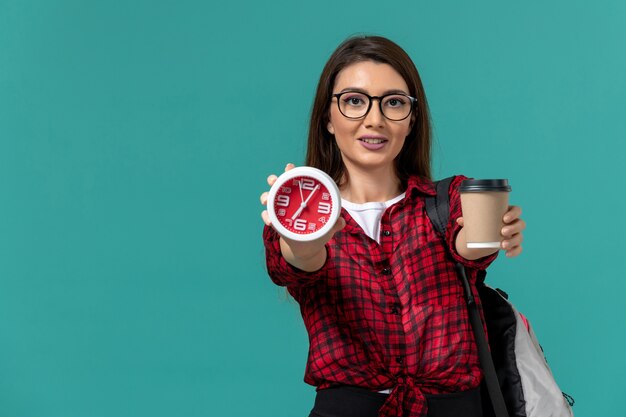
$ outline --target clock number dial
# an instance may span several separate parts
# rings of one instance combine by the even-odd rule
[[[310,178],[302,178],[300,181],[302,185],[302,189],[305,190],[312,191],[315,187],[317,182],[314,179]]]
[[[307,221],[303,219],[299,218],[293,222],[293,228],[296,230],[301,231],[305,231],[306,229]]]
[[[281,195],[278,195],[276,199],[276,205],[279,206],[284,207],[288,207],[290,203],[290,197],[287,195],[283,195],[285,194]]]
[[[331,207],[332,207],[330,203],[323,202],[319,202],[317,211],[318,211],[319,214],[330,214],[331,212]]]
[[[273,226],[284,237],[298,241],[310,241],[320,238],[329,231],[340,215],[341,207],[341,199],[339,190],[334,180],[324,172],[314,167],[297,167],[282,174],[277,180],[270,190],[268,198],[268,215]]]
[[[292,232],[300,235],[304,235],[312,233],[320,229],[329,221],[333,206],[333,203],[328,190],[321,182],[312,177],[300,176],[292,179],[278,190],[277,194],[274,200],[275,211],[279,221],[283,227]],[[294,193],[296,198],[292,198]]]

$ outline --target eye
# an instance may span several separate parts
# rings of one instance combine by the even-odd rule
[[[342,97],[342,101],[348,106],[358,107],[366,105],[368,99],[364,96],[359,94],[348,94]]]
[[[384,104],[385,106],[390,107],[401,107],[407,104],[407,100],[405,97],[401,96],[390,96],[385,99]]]

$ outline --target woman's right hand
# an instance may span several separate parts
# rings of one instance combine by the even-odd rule
[[[331,230],[325,235],[316,240],[304,242],[292,240],[280,234],[281,252],[286,261],[296,267],[302,270],[311,272],[320,269],[324,264],[326,260],[326,252],[325,245],[334,235],[346,225],[345,220],[340,216]],[[267,210],[262,210],[261,217],[266,225],[271,226],[271,224]],[[267,182],[270,187],[274,184],[278,177],[273,174],[267,178]],[[268,192],[263,192],[260,197],[261,203],[267,205]],[[296,166],[293,163],[288,163],[285,168],[285,173]]]

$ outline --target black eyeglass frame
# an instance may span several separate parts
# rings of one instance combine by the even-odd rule
[[[365,118],[368,114],[371,109],[374,99],[377,99],[379,104],[379,109],[382,115],[386,118],[393,121],[400,121],[404,120],[410,116],[415,106],[417,99],[411,96],[407,95],[403,93],[391,93],[380,96],[371,96],[361,91],[342,91],[344,92],[332,94],[332,98],[333,97],[337,98],[337,106],[341,114],[345,117],[352,120],[357,120]],[[356,117],[351,117],[344,114],[341,108],[340,103],[340,97],[345,94],[349,94],[350,93],[357,93],[367,97],[369,101],[369,105],[366,111],[362,116]],[[389,96],[402,96],[407,98],[410,100],[411,104],[409,113],[404,117],[400,119],[393,119],[388,117],[384,112],[382,106],[382,102],[384,98]]]

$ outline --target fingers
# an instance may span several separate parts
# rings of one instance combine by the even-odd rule
[[[511,223],[506,225],[502,228],[501,233],[505,238],[509,238],[515,235],[520,233],[525,229],[526,225],[526,223],[521,219],[517,219]]]
[[[503,220],[505,224],[501,231],[503,238],[501,245],[501,248],[506,251],[505,255],[508,257],[514,257],[519,255],[522,251],[523,236],[522,232],[526,227],[525,221],[520,218],[522,211],[519,206],[510,206],[508,210],[503,217]],[[461,226],[465,225],[462,217],[460,217],[456,221]]]
[[[269,226],[271,224],[267,210],[263,210],[261,214],[261,216],[265,224]]]
[[[521,207],[517,206],[510,206],[508,210],[503,217],[503,220],[505,224],[501,232],[504,238],[501,245],[503,250],[506,250],[505,255],[510,258],[520,255],[522,248],[523,236],[522,232],[526,227],[525,221],[520,218],[522,211]]]
[[[270,225],[271,224],[267,210],[262,210],[261,216],[263,220],[266,225]],[[272,174],[267,177],[267,183],[271,188],[276,181],[278,177]],[[260,201],[262,205],[267,205],[267,201],[269,193],[267,192],[263,192],[260,197]],[[285,168],[285,172],[286,172],[296,167],[293,163],[288,163]]]
[[[323,237],[318,240],[324,244],[330,240],[335,234],[336,233],[341,230],[346,226],[346,222],[344,218],[340,216],[336,222],[333,226],[324,237]]]
[[[344,218],[340,216],[333,228],[331,233],[333,234],[341,230],[346,226],[346,222]]]
[[[505,255],[508,257],[514,257],[519,255],[522,251],[523,234],[521,232],[525,229],[526,225],[522,219],[518,218],[511,223],[506,225],[502,230],[502,234],[504,238],[501,245],[504,250],[506,251]]]
[[[275,183],[278,177],[276,175],[272,174],[267,177],[267,182],[270,187]],[[295,166],[293,163],[288,163],[285,168],[285,172],[286,172],[296,167]]]
[[[505,214],[503,218],[504,223],[510,223],[514,221],[515,220],[520,218],[522,212],[521,207],[517,206],[510,206],[508,211]]]
[[[514,257],[520,255],[522,251],[522,246],[518,246],[514,248],[505,252],[505,255],[510,258],[510,257]]]
[[[523,240],[523,236],[520,234],[515,234],[512,238],[503,240],[501,244],[502,249],[505,250],[505,254],[507,257],[511,257],[518,256],[522,252],[522,248],[521,244]]]
[[[510,238],[504,239],[502,242],[502,248],[506,250],[509,250],[521,245],[521,244],[523,240],[523,236],[520,234],[516,234]]]

